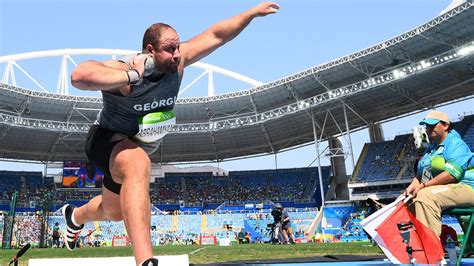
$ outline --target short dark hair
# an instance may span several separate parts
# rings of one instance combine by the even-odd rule
[[[155,48],[159,46],[159,40],[161,36],[162,31],[166,29],[171,29],[175,30],[169,25],[164,23],[155,23],[148,27],[144,34],[142,44],[142,51],[145,51],[146,47],[148,44],[152,44]]]

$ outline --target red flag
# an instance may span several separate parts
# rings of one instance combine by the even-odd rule
[[[412,222],[413,226],[407,233],[410,237],[409,244],[413,251],[412,255],[416,260],[416,264],[437,264],[444,256],[444,252],[440,240],[434,232],[417,220],[413,214],[408,210],[405,204],[399,204],[390,216],[389,216],[375,229],[378,233],[385,243],[387,249],[403,264],[411,263],[407,251],[407,246],[400,234],[400,231],[397,224],[402,223]]]

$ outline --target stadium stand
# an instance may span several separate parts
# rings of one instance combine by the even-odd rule
[[[368,143],[368,151],[364,159],[357,177],[357,180],[361,182],[381,181],[394,179],[401,170],[401,162],[398,158],[409,138],[409,135],[403,135],[401,136],[397,136],[394,140],[377,143]]]
[[[365,217],[365,216],[360,213],[351,213],[348,220],[345,223],[345,224],[339,234],[340,236],[340,241],[343,242],[366,241],[368,241],[368,238],[360,223]]]
[[[472,152],[473,151],[474,153],[474,123],[471,123],[470,127],[467,129],[465,135],[464,134],[463,138],[470,148]],[[473,117],[474,119],[474,116],[470,116]]]
[[[318,205],[319,187],[318,169],[314,167],[306,168],[230,172],[226,175],[215,175],[211,172],[191,173],[165,173],[164,178],[157,178],[150,191],[154,207],[151,224],[154,229],[154,244],[172,243],[176,244],[195,243],[200,236],[207,235],[219,238],[228,238],[234,241],[238,232],[243,228],[252,234],[252,242],[268,241],[267,224],[273,222],[273,218],[269,213],[273,202],[280,202],[289,207],[314,207]],[[13,245],[20,245],[29,236],[35,234],[34,238],[28,238],[34,243],[39,243],[43,210],[47,205],[50,211],[56,210],[66,202],[80,206],[101,192],[98,188],[62,188],[60,184],[54,184],[52,177],[43,177],[41,172],[29,172],[1,171],[0,176],[0,192],[2,196],[0,207],[4,210],[9,210],[9,201],[14,190],[19,192],[17,228],[13,232],[17,232],[13,241]],[[84,245],[111,245],[113,238],[125,235],[124,222],[93,222],[85,226],[81,240]],[[303,235],[315,215],[315,210],[294,212],[294,231],[299,235]],[[58,222],[61,229],[65,226],[59,211],[53,213],[46,213],[48,228],[45,237],[50,245],[53,224]],[[327,187],[331,167],[322,167],[323,181]],[[262,230],[249,230],[252,223]],[[50,202],[45,203],[46,195],[51,195]]]
[[[200,173],[166,173],[164,178],[157,178],[151,193],[153,202],[161,209],[175,210],[186,207],[188,211],[196,212],[215,208],[225,202],[228,209],[233,205],[241,205],[258,201],[267,200],[286,202],[314,201],[315,195],[319,195],[319,179],[317,175],[317,168],[296,168],[290,169],[247,171],[235,171],[223,176],[214,176],[212,172]],[[397,136],[394,140],[377,143],[369,143],[367,151],[361,164],[359,173],[351,180],[370,184],[362,189],[354,189],[355,194],[364,195],[375,191],[383,198],[389,198],[394,196],[405,187],[397,183],[384,186],[379,182],[401,181],[411,178],[411,166],[414,155],[413,138],[409,134]],[[0,194],[3,200],[2,209],[8,208],[7,204],[13,190],[20,191],[19,206],[31,211],[40,208],[41,195],[50,191],[56,191],[56,207],[65,202],[69,202],[79,206],[99,193],[99,190],[66,190],[56,189],[51,177],[42,178],[41,173],[17,172],[2,171],[0,175]],[[456,123],[455,127],[472,147],[470,139],[474,131],[473,126],[473,116],[471,115]],[[324,181],[330,173],[330,167],[322,167]]]
[[[211,235],[220,238],[235,238],[241,228],[250,233],[252,242],[262,242],[269,241],[269,229],[267,225],[273,221],[267,210],[245,209],[243,205],[266,201],[296,203],[310,199],[313,203],[319,187],[317,167],[250,171],[232,171],[225,175],[215,175],[211,172],[193,173],[165,173],[164,178],[157,178],[151,188],[152,201],[162,209],[170,211],[152,216],[153,244],[178,244],[195,243],[201,235]],[[99,189],[57,189],[52,177],[43,177],[41,172],[0,171],[0,190],[2,209],[7,210],[9,200],[13,191],[20,191],[19,206],[30,212],[20,212],[15,229],[16,235],[13,243],[22,243],[27,239],[34,242],[39,242],[41,222],[40,216],[33,211],[40,209],[42,194],[55,190],[56,207],[66,202],[81,205],[99,193]],[[389,199],[403,189],[405,185],[392,182],[411,178],[411,167],[415,155],[412,134],[397,135],[393,140],[366,144],[367,149],[357,175],[352,179],[368,185],[361,188],[354,188],[353,194],[365,195],[375,192],[382,198]],[[360,221],[364,216],[364,211],[352,213],[345,218],[337,217],[339,226],[325,228],[333,237],[333,241],[351,242],[356,241],[367,241],[367,236],[360,227]],[[124,222],[98,222],[86,224],[84,232],[93,233],[82,240],[87,245],[92,245],[98,241],[110,245],[114,237],[125,235]],[[474,141],[474,116],[470,115],[455,123],[455,128],[473,150]],[[291,212],[294,223],[294,231],[297,236],[303,236],[315,215],[315,211]],[[49,232],[56,221],[64,228],[62,217],[53,215],[48,218]],[[443,222],[449,224],[462,234],[459,225],[451,217],[443,217]],[[323,179],[326,184],[330,174],[330,167],[322,167]],[[385,181],[390,185],[382,185]],[[4,219],[0,219],[1,226]],[[266,204],[267,209],[272,207]]]
[[[242,205],[249,202],[268,200],[284,202],[314,202],[318,198],[314,199],[315,195],[319,196],[319,177],[316,166],[308,168],[303,168],[249,171],[233,171],[229,172],[228,176],[215,176],[212,172],[198,173],[165,173],[164,180],[156,179],[154,186],[153,184],[152,202],[161,207],[166,208],[165,204],[178,204],[181,200],[183,206],[190,207],[202,207],[211,205],[217,203],[219,205],[226,201],[228,205]],[[330,167],[322,167],[323,181],[326,188],[329,177]]]

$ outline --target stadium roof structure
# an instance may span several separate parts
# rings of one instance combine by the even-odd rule
[[[159,150],[150,156],[153,162],[182,162],[223,160],[261,154],[271,154],[313,142],[315,138],[324,139],[367,127],[373,123],[390,120],[442,104],[473,97],[474,73],[472,62],[474,58],[474,9],[469,1],[412,30],[381,43],[349,55],[266,84],[258,85],[248,90],[206,97],[179,99],[176,105],[177,124],[165,138]],[[84,145],[86,134],[102,105],[101,97],[84,97],[49,93],[20,88],[7,83],[12,64],[19,68],[14,58],[0,57],[0,62],[7,62],[10,68],[5,71],[0,88],[0,159],[29,160],[47,162],[71,160],[86,160]]]

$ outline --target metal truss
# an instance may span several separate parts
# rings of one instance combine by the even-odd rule
[[[0,123],[7,124],[11,126],[22,127],[27,128],[47,130],[51,131],[68,132],[76,133],[79,132],[85,132],[89,131],[90,123],[81,123],[67,122],[47,120],[38,119],[21,117],[9,115],[0,112]]]
[[[260,126],[262,133],[263,133],[266,140],[270,148],[275,155],[276,151],[272,144],[272,142],[267,130],[264,124],[260,124]],[[252,106],[254,110],[255,115],[258,115],[258,109],[253,99],[252,95],[250,95],[250,101]]]
[[[474,55],[474,41],[469,44],[423,60],[409,64],[349,85],[336,88],[312,97],[304,99],[298,99],[294,103],[267,111],[259,113],[215,121],[211,121],[203,123],[187,123],[175,125],[171,130],[171,133],[184,133],[205,132],[225,130],[245,126],[250,126],[263,123],[302,111],[306,112],[310,109],[327,103],[333,101],[341,101],[345,97],[359,93],[382,86],[390,85],[401,79],[410,77],[450,63],[460,58]],[[47,130],[71,132],[86,132],[89,128],[89,123],[74,123],[59,121],[42,120],[16,116],[0,113],[0,123],[31,128],[38,128]],[[90,97],[64,96],[79,99],[87,99]],[[411,97],[402,92],[405,97]],[[9,86],[5,86],[14,89],[16,87]]]
[[[47,154],[48,154],[48,162],[54,154],[56,148],[60,142],[61,142],[67,146],[67,144],[61,141],[65,134],[65,131],[60,131],[60,132],[53,144],[51,145],[50,149]],[[72,116],[74,112],[76,105],[76,103],[74,103],[69,110],[67,115],[66,122],[69,124],[70,119]],[[72,149],[71,149],[68,147],[73,153],[77,153]]]
[[[205,123],[196,123],[182,124],[178,125],[171,130],[174,132],[216,131],[244,126],[249,126],[266,122],[283,117],[283,116],[303,111],[336,100],[341,100],[345,97],[359,93],[382,86],[386,86],[392,84],[401,79],[410,77],[450,63],[461,57],[470,56],[474,53],[474,41],[464,47],[460,47],[438,55],[394,69],[392,70],[346,86],[330,90],[326,92],[294,103],[257,114],[250,115],[237,118],[227,119]],[[408,97],[413,98],[403,93],[404,97]]]
[[[64,49],[60,50],[41,51],[5,56],[0,56],[0,63],[7,63],[2,76],[1,83],[10,84],[17,88],[17,80],[15,72],[16,68],[20,71],[45,93],[50,93],[47,89],[23,68],[18,62],[24,60],[48,57],[62,57],[61,63],[59,68],[59,72],[56,93],[49,96],[38,94],[39,97],[57,97],[69,95],[69,77],[70,75],[68,67],[69,61],[75,66],[77,65],[72,56],[91,55],[105,55],[115,59],[119,56],[127,56],[138,53],[140,51],[126,50],[100,49]],[[208,96],[214,95],[214,73],[220,74],[225,76],[253,86],[261,86],[263,83],[238,73],[226,69],[201,62],[195,62],[191,67],[202,69],[203,73],[200,75],[187,86],[181,90],[180,94],[185,91],[201,78],[207,75],[208,79]]]
[[[54,94],[47,92],[43,92],[25,89],[21,88],[11,85],[3,83],[0,83],[0,89],[14,93],[28,96],[33,97],[44,99],[56,101],[58,100],[72,102],[93,103],[102,104],[102,97],[78,96],[70,95]]]
[[[413,94],[397,84],[390,84],[386,87],[389,87],[392,91],[396,92],[403,97],[419,106],[422,108],[428,109],[428,106],[427,106],[422,103],[421,103],[414,98],[416,98]]]
[[[391,39],[355,53],[327,63],[304,71],[291,76],[288,76],[278,80],[249,90],[218,95],[210,97],[201,97],[181,99],[177,101],[180,103],[200,103],[210,101],[216,101],[220,100],[246,96],[265,90],[289,83],[296,80],[327,70],[336,66],[341,65],[380,51],[389,49],[396,45],[416,36],[423,34],[425,38],[439,41],[441,37],[428,34],[427,31],[467,10],[474,5],[472,2],[468,1],[422,25],[422,26]],[[443,42],[448,44],[448,42],[443,36]]]

